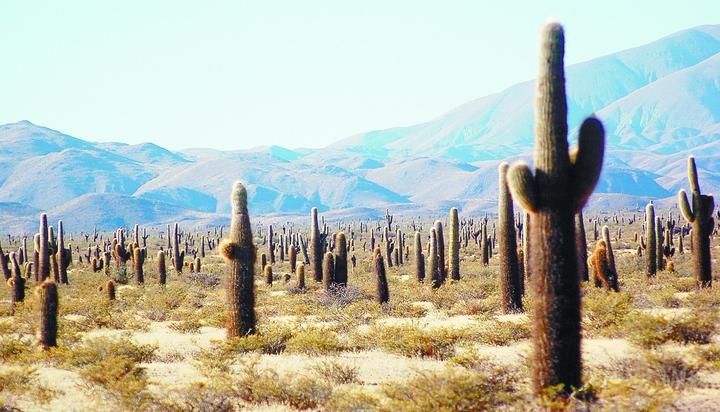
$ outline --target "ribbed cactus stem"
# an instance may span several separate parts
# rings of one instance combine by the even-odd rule
[[[567,110],[564,67],[564,31],[558,23],[550,23],[545,26],[542,32],[539,73],[536,86],[534,174],[526,163],[517,163],[508,169],[508,182],[514,199],[531,214],[529,233],[531,246],[529,267],[533,293],[533,386],[536,396],[543,396],[550,387],[558,389],[561,396],[568,396],[574,388],[582,387],[580,287],[577,265],[574,219],[576,213],[584,207],[599,178],[604,155],[604,130],[600,121],[592,117],[585,120],[579,130],[578,147],[569,152],[567,137]]]
[[[445,245],[443,227],[441,220],[436,220],[434,224],[436,242],[437,264],[438,272],[438,276],[440,284],[444,283],[447,277],[447,270],[445,256]]]
[[[384,260],[382,254],[377,248],[374,254],[373,268],[376,279],[376,299],[378,303],[383,304],[389,302],[389,291]]]
[[[64,284],[68,284],[67,266],[71,263],[71,259],[68,255],[69,251],[65,249],[64,234],[64,227],[63,222],[61,219],[58,223],[58,249],[56,253],[59,266],[60,283]]]
[[[575,216],[575,236],[578,271],[580,280],[585,281],[589,281],[589,276],[587,260],[588,259],[587,250],[587,242],[582,209]]]
[[[136,283],[140,284],[144,283],[144,271],[143,269],[144,257],[141,247],[135,246],[132,251],[133,255],[133,267],[135,275]]]
[[[158,251],[157,256],[157,262],[158,280],[160,285],[165,285],[166,283],[167,274],[165,257],[165,253],[162,251]]]
[[[297,266],[296,271],[297,281],[297,285],[299,289],[304,289],[306,288],[305,279],[305,268],[304,264],[301,264]]]
[[[457,208],[451,208],[449,218],[449,233],[448,260],[449,272],[452,280],[460,280],[460,245],[459,220]]]
[[[272,286],[273,282],[273,272],[272,267],[269,263],[264,267],[263,272],[263,274],[265,282],[266,285],[271,286]]]
[[[657,241],[654,206],[651,202],[646,206],[645,239],[644,248],[646,249],[645,260],[646,275],[649,277],[655,276],[657,272],[657,256],[658,252],[657,247]]]
[[[439,273],[438,268],[438,261],[437,246],[436,233],[435,228],[432,228],[430,232],[429,248],[428,253],[428,261],[427,268],[430,272],[429,273],[429,277],[431,281],[431,286],[434,288],[439,288],[442,284]]]
[[[710,240],[715,224],[712,215],[714,211],[714,199],[712,195],[705,195],[701,193],[695,159],[691,155],[688,159],[688,178],[692,193],[692,205],[688,201],[687,195],[682,188],[678,194],[678,201],[681,212],[684,217],[692,226],[690,244],[693,255],[694,269],[697,288],[711,287],[712,283]]]
[[[310,242],[311,264],[314,280],[317,282],[322,282],[323,278],[322,264],[323,260],[323,249],[321,243],[321,237],[318,220],[318,210],[314,207],[311,212],[311,227]]]
[[[11,303],[14,304],[19,302],[23,302],[25,297],[25,280],[22,276],[20,265],[18,261],[17,256],[15,252],[11,252],[9,256],[10,262],[11,262],[12,272],[11,278],[9,280],[9,284],[11,287]]]
[[[416,230],[414,238],[415,267],[415,272],[416,278],[418,282],[423,282],[425,277],[425,258],[423,254],[422,244],[422,240],[420,232]]]
[[[39,236],[40,234],[38,253],[39,254],[38,265],[39,281],[43,281],[49,277],[51,268],[50,265],[49,237],[49,233],[47,215],[43,213],[40,219]]]
[[[347,241],[344,232],[340,232],[336,234],[335,247],[335,252],[334,261],[335,267],[334,271],[335,283],[340,286],[346,286],[348,281],[348,274]]]
[[[608,226],[604,225],[602,228],[602,238],[605,242],[606,252],[607,250],[607,259],[609,267],[614,273],[616,270],[614,255],[610,234]]]
[[[504,313],[511,313],[522,311],[522,280],[518,263],[516,235],[514,221],[513,201],[507,185],[506,177],[509,164],[503,161],[498,167],[499,183],[498,214],[500,265],[500,284],[501,308]]]
[[[243,336],[254,333],[256,329],[254,271],[256,253],[247,205],[247,191],[241,182],[237,181],[234,185],[231,195],[232,213],[229,239],[222,244],[221,250],[226,262],[227,314],[226,325],[228,338]]]
[[[38,298],[38,320],[37,341],[39,346],[44,349],[57,346],[58,316],[58,311],[59,303],[57,287],[56,283],[49,279],[47,279],[36,288],[36,294]]]
[[[325,290],[329,290],[336,284],[335,277],[335,265],[334,256],[332,252],[327,252],[324,257],[323,262],[323,286]]]

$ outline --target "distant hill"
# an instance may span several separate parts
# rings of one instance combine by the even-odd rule
[[[0,231],[36,231],[38,212],[47,210],[52,220],[63,218],[72,231],[97,227],[107,229],[139,222],[149,224],[182,221],[192,225],[225,222],[229,211],[229,193],[232,182],[239,179],[247,183],[251,213],[276,220],[293,214],[304,219],[315,206],[329,217],[378,217],[387,206],[401,215],[444,214],[454,205],[467,215],[495,209],[497,196],[497,164],[502,160],[531,159],[533,140],[534,81],[524,82],[492,95],[478,98],[427,122],[412,126],[373,131],[342,139],[324,149],[316,150],[263,146],[247,150],[227,151],[200,148],[174,152],[153,144],[94,143],[25,121],[0,126]],[[720,25],[698,27],[676,33],[652,43],[567,67],[569,122],[571,141],[582,118],[594,113],[604,122],[608,137],[608,149],[602,176],[589,207],[597,209],[636,209],[652,198],[669,205],[677,190],[686,186],[686,157],[692,153],[697,159],[704,191],[720,193]]]

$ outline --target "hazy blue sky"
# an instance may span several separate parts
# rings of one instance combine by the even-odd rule
[[[151,141],[175,149],[188,147],[243,148],[266,144],[319,147],[354,133],[427,121],[464,102],[500,90],[516,82],[535,77],[538,29],[550,16],[565,24],[569,64],[645,43],[684,28],[720,22],[719,0],[696,1],[616,0],[597,2],[566,1],[392,0],[182,1],[178,0],[62,1],[5,0],[0,3],[0,124],[26,119],[82,138],[131,142]]]

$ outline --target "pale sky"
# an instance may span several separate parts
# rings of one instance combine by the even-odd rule
[[[87,140],[135,143],[150,141],[172,149],[192,147],[239,149],[272,143],[289,147],[320,147],[355,133],[427,121],[463,103],[535,76],[539,27],[551,17],[566,27],[567,63],[578,62],[646,43],[674,32],[699,25],[720,23],[720,7],[717,0],[681,1],[635,0],[592,2],[571,1],[389,0],[184,1],[180,0],[68,0],[64,1],[4,0],[0,4],[0,123],[28,120]]]

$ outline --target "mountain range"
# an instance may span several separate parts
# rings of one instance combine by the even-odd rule
[[[367,132],[344,138],[325,148],[294,150],[274,145],[235,151],[192,149],[175,152],[153,144],[95,143],[25,121],[0,126],[0,232],[35,231],[39,212],[46,211],[52,220],[63,219],[71,230],[108,229],[137,223],[160,224],[176,221],[197,225],[226,222],[229,210],[229,194],[232,182],[239,179],[247,183],[251,213],[279,219],[292,215],[307,216],[313,206],[330,216],[377,217],[388,208],[402,215],[445,214],[449,207],[457,206],[464,215],[494,211],[497,197],[497,165],[501,160],[531,159],[533,143],[534,82],[530,80],[467,103],[423,124]],[[720,183],[720,24],[687,29],[645,45],[566,67],[569,119],[571,142],[582,119],[593,113],[605,124],[608,145],[602,176],[588,207],[598,210],[636,209],[652,198],[670,205],[677,190],[686,186],[686,157],[696,156],[703,191],[719,193]]]

